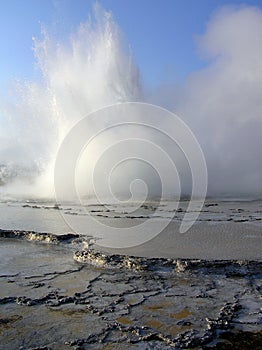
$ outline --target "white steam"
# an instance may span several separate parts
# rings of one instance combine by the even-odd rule
[[[180,113],[189,123],[203,148],[207,161],[209,177],[209,194],[223,194],[228,193],[262,195],[262,163],[261,159],[262,139],[262,10],[254,7],[225,7],[212,17],[207,27],[206,33],[198,39],[198,47],[200,52],[208,61],[206,68],[191,75],[186,85],[182,104],[180,104]]]
[[[71,36],[69,44],[57,43],[43,28],[41,41],[34,39],[34,49],[38,67],[42,74],[42,82],[17,82],[14,93],[15,99],[11,102],[1,101],[1,108],[4,118],[0,119],[0,180],[0,184],[15,179],[10,185],[5,186],[4,191],[39,196],[53,196],[53,168],[56,155],[59,145],[70,128],[78,121],[89,113],[101,107],[120,102],[137,100],[141,99],[141,92],[139,72],[133,61],[132,56],[125,44],[120,30],[110,14],[97,5],[94,8],[94,21],[89,20],[85,23],[81,23],[76,33]]]
[[[134,63],[129,49],[125,44],[120,31],[112,16],[95,5],[95,22],[90,20],[80,25],[76,33],[71,36],[69,44],[58,43],[43,29],[43,39],[34,41],[35,56],[42,75],[42,82],[21,82],[16,84],[14,102],[1,101],[0,138],[0,184],[8,183],[1,189],[8,192],[50,196],[53,190],[53,164],[60,144],[70,128],[78,121],[92,111],[111,104],[128,101],[139,101],[143,100],[139,71]],[[261,158],[262,138],[262,11],[259,7],[225,7],[214,15],[208,24],[205,34],[197,40],[199,52],[207,61],[206,67],[188,77],[185,86],[178,91],[165,87],[156,98],[152,98],[149,102],[156,103],[162,99],[162,106],[169,108],[176,102],[174,109],[184,121],[188,123],[203,148],[207,160],[209,180],[209,194],[215,195],[226,194],[243,194],[262,195],[262,163]],[[179,154],[175,152],[174,159],[181,161],[185,192],[190,192],[190,179],[189,172]],[[126,175],[127,183],[134,169],[127,166],[117,178],[116,182],[121,190],[125,182],[119,183],[118,179]],[[158,185],[153,176],[147,174],[147,170],[141,170],[153,187]],[[165,141],[172,155],[174,146]],[[150,135],[151,140],[155,140],[158,136]],[[144,87],[146,96],[148,90]]]

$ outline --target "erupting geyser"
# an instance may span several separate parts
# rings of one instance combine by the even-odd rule
[[[15,92],[16,99],[11,103],[1,101],[4,118],[0,119],[0,178],[1,192],[18,195],[45,197],[53,195],[53,165],[59,145],[70,128],[78,121],[89,113],[102,107],[120,102],[141,100],[141,88],[139,71],[133,61],[132,55],[123,38],[120,30],[110,14],[97,5],[94,8],[94,20],[89,20],[81,24],[72,36],[69,45],[58,43],[50,36],[46,30],[42,30],[42,40],[34,39],[34,49],[37,65],[41,71],[42,77],[41,81],[33,82],[24,81],[16,83]]]
[[[170,86],[160,86],[152,93],[152,87],[142,86],[139,71],[133,60],[132,54],[111,14],[95,4],[93,19],[81,24],[68,40],[61,43],[48,34],[48,30],[43,30],[41,39],[34,39],[34,51],[37,64],[41,74],[40,80],[16,82],[12,98],[8,101],[2,98],[0,104],[1,109],[0,128],[0,193],[18,196],[54,197],[54,165],[59,147],[67,134],[75,124],[92,112],[104,107],[125,102],[148,102],[172,109],[189,125],[201,146],[205,156],[209,176],[208,193],[213,196],[220,195],[261,197],[262,165],[260,151],[262,147],[261,131],[262,127],[261,113],[262,55],[262,12],[260,8],[244,6],[238,7],[226,7],[211,17],[205,33],[197,40],[198,49],[207,60],[206,65],[200,70],[189,75],[180,90]],[[156,174],[142,164],[125,162],[112,176],[116,181],[119,192],[137,178],[145,179],[154,190],[151,195],[161,195]],[[161,140],[161,146],[166,146],[179,171],[183,195],[191,193],[191,185],[190,166],[176,146],[171,144],[148,131],[144,134],[153,142]],[[93,162],[103,140],[96,141],[87,152],[89,162]],[[89,186],[79,186],[85,189],[87,195],[91,195]],[[82,170],[88,168],[90,164],[78,167]],[[174,180],[170,175],[171,188]],[[114,143],[114,134],[110,138]]]

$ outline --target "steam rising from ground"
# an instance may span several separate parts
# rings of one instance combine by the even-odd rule
[[[14,102],[1,101],[4,118],[0,118],[0,185],[6,183],[2,189],[6,192],[52,196],[53,166],[59,145],[70,128],[78,121],[92,111],[111,104],[128,101],[142,101],[143,97],[138,67],[134,64],[130,50],[125,44],[121,32],[109,13],[105,12],[96,4],[95,9],[95,22],[89,21],[80,25],[76,33],[71,36],[70,44],[57,43],[44,29],[42,40],[34,40],[34,48],[38,66],[42,73],[42,82],[16,82]],[[262,171],[261,153],[262,145],[262,98],[262,10],[254,7],[226,7],[212,17],[203,36],[199,38],[197,44],[200,52],[207,61],[206,68],[192,74],[178,94],[170,88],[162,99],[162,105],[169,107],[175,102],[174,109],[192,129],[201,145],[207,160],[209,179],[209,193],[215,195],[229,193],[261,195]],[[129,178],[131,171],[145,174],[152,186],[158,187],[158,181],[138,164],[131,168],[126,165],[118,178]],[[190,191],[189,170],[179,154],[173,157],[179,160],[184,176],[182,187],[186,194]],[[148,102],[157,103],[164,91]],[[171,154],[175,150],[167,143]],[[155,140],[157,135],[150,135],[151,140]],[[142,88],[147,96],[147,86]],[[124,181],[118,184],[122,189]]]
[[[232,194],[262,196],[262,165],[260,153],[262,146],[262,99],[262,12],[261,8],[243,6],[237,7],[228,6],[221,9],[213,15],[209,22],[205,33],[197,39],[198,54],[206,61],[206,67],[190,75],[183,87],[171,87],[165,86],[158,89],[155,98],[158,103],[167,105],[169,109],[175,110],[191,128],[201,145],[207,161],[209,180],[209,194],[214,195]]]
[[[262,195],[262,164],[261,160],[262,140],[262,35],[262,10],[254,7],[226,7],[213,16],[207,27],[206,33],[198,41],[198,46],[201,54],[209,61],[206,68],[193,74],[188,80],[180,112],[188,121],[203,148],[208,165],[209,177],[209,192],[214,194],[219,193],[233,193]]]

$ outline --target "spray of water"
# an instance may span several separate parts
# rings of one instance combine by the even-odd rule
[[[59,43],[44,29],[40,40],[34,39],[34,48],[37,65],[42,75],[41,81],[16,83],[13,102],[1,101],[0,136],[0,191],[22,195],[53,196],[53,183],[54,163],[62,141],[74,125],[91,112],[109,105],[129,101],[143,101],[148,92],[145,87],[141,88],[139,70],[133,61],[131,52],[111,14],[96,5],[94,9],[94,19],[81,24],[68,43]],[[149,97],[149,102],[163,106],[178,112],[188,124],[202,146],[207,161],[209,178],[209,193],[213,195],[224,194],[246,194],[261,195],[262,167],[260,151],[262,146],[261,136],[262,124],[261,120],[262,44],[262,11],[258,7],[226,7],[213,16],[208,24],[206,32],[198,41],[198,49],[207,60],[206,67],[188,77],[182,89],[160,86],[155,95]],[[112,173],[112,180],[122,193],[132,179],[138,178],[146,179],[153,189],[152,195],[158,194],[159,185],[156,174],[151,173],[141,164],[122,163],[122,171]],[[151,130],[140,130],[135,136],[145,137],[154,143],[158,140],[170,151],[170,155],[178,167],[182,180],[182,192],[189,193],[191,178],[187,162],[177,148],[167,138],[163,139]],[[85,150],[89,162],[95,159],[103,143],[113,142],[116,134],[112,132],[104,141],[97,138],[97,143]],[[89,168],[83,162],[79,167],[84,179]],[[90,188],[81,180],[80,187],[88,193]],[[174,178],[171,174],[169,180],[171,188]],[[98,162],[101,174],[105,168]],[[107,156],[105,162],[110,160]]]
[[[112,18],[112,14],[103,10],[98,4],[94,6],[94,18],[82,23],[71,37],[68,44],[56,42],[44,28],[42,32],[41,40],[34,39],[34,49],[37,65],[40,70],[42,78],[39,82],[22,81],[15,84],[15,100],[9,103],[2,101],[2,112],[0,138],[0,185],[5,185],[3,191],[22,195],[53,196],[53,169],[58,147],[68,131],[75,123],[92,111],[111,104],[127,101],[140,100],[142,96],[139,71],[133,60],[130,50],[126,44],[119,28]]]

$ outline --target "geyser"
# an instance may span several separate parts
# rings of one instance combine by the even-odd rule
[[[34,39],[34,49],[37,65],[41,73],[41,80],[32,82],[24,81],[16,82],[11,100],[1,99],[0,138],[0,193],[25,196],[50,197],[54,195],[53,188],[54,164],[60,144],[73,126],[90,113],[106,106],[129,101],[142,101],[172,107],[191,128],[202,147],[207,162],[209,178],[208,190],[210,195],[244,195],[261,196],[262,166],[260,151],[262,146],[261,96],[262,70],[261,60],[262,52],[262,12],[260,8],[243,6],[239,7],[226,7],[211,17],[204,35],[198,39],[198,48],[207,60],[206,65],[203,69],[188,76],[183,87],[159,87],[154,97],[146,85],[142,87],[138,68],[135,64],[131,52],[111,14],[95,4],[93,19],[81,24],[67,43],[58,42],[43,29],[41,40]],[[131,164],[123,163],[122,170],[118,169],[111,177],[118,190],[123,193],[132,177],[146,179],[152,190],[148,191],[152,196],[159,195],[160,187],[156,175],[137,163]],[[190,167],[177,147],[153,133],[145,132],[146,136],[153,142],[160,140],[176,163],[179,172],[183,194],[191,193],[191,182]],[[105,141],[96,141],[87,152],[92,164],[100,146]],[[87,195],[92,195],[91,187],[85,183],[85,173],[88,169],[80,165],[83,176],[79,188],[83,188]],[[174,179],[170,175],[170,188]],[[110,136],[114,140],[114,132]]]
[[[104,11],[97,3],[94,7],[94,19],[81,24],[72,36],[69,45],[58,43],[44,29],[40,40],[34,39],[34,49],[37,65],[42,75],[41,81],[33,82],[24,81],[16,83],[13,102],[1,101],[3,117],[0,121],[0,184],[6,186],[1,188],[1,192],[31,196],[53,196],[53,166],[58,147],[66,134],[75,123],[92,111],[111,104],[127,101],[140,100],[142,95],[139,71],[133,60],[132,55],[123,38],[121,31],[113,20],[111,13]]]

